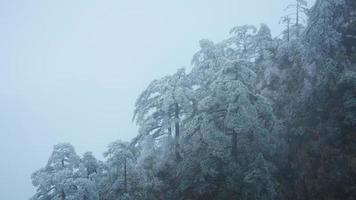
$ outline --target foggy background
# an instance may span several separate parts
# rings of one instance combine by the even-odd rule
[[[292,0],[178,0],[174,1],[160,0],[143,1],[131,0],[93,1],[89,0],[75,1],[34,1],[0,0],[0,153],[0,200],[19,200],[28,199],[34,192],[30,177],[31,173],[45,165],[54,145],[59,142],[69,142],[75,146],[77,153],[81,154],[91,150],[97,158],[101,159],[107,145],[116,139],[129,140],[137,134],[136,126],[131,122],[135,99],[153,79],[175,72],[177,68],[184,66],[189,70],[191,56],[199,49],[198,41],[203,38],[219,41],[227,36],[229,29],[236,25],[251,24],[258,26],[262,22],[268,24],[274,36],[281,34],[282,25],[278,24],[281,16],[287,13],[284,9]]]

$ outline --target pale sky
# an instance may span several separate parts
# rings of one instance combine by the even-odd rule
[[[190,68],[190,59],[198,49],[198,41],[203,38],[219,41],[225,38],[232,27],[236,25],[267,23],[275,36],[280,34],[282,26],[278,24],[280,17],[285,13],[284,9],[291,0],[128,0],[63,0],[59,1],[15,0],[0,0],[0,144],[0,200],[22,200],[30,198],[34,193],[30,177],[31,173],[45,165],[55,143],[68,142],[73,144],[79,154],[89,150],[100,158],[108,143],[117,139],[128,140],[135,136],[137,132],[135,125],[131,121],[136,97],[143,91],[150,81],[171,73],[183,66]]]

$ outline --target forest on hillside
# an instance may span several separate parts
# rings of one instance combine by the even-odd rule
[[[297,0],[290,7],[296,13],[282,18],[285,28],[280,36],[273,38],[267,25],[262,24],[258,27],[247,25],[233,27],[225,40],[215,43],[207,39],[199,40],[200,50],[193,55],[192,70],[178,69],[176,73],[152,81],[136,100],[133,119],[139,127],[138,135],[129,142],[118,140],[108,145],[103,161],[97,160],[90,151],[82,155],[76,154],[74,147],[68,143],[56,144],[46,166],[33,173],[31,179],[37,191],[30,200],[192,200],[279,200],[356,200],[356,0],[317,0],[309,9],[304,0]]]

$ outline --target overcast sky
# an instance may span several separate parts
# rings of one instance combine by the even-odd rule
[[[0,0],[0,154],[0,200],[27,200],[34,192],[30,178],[31,173],[45,165],[54,145],[59,142],[71,142],[79,154],[92,150],[96,156],[100,158],[108,143],[117,139],[128,140],[135,136],[137,131],[135,125],[131,122],[135,99],[151,80],[174,72],[178,68],[184,66],[190,68],[190,60],[194,52],[198,50],[198,41],[203,38],[219,41],[225,38],[230,28],[236,25],[265,23],[269,25],[274,35],[279,35],[282,27],[278,23],[281,16],[287,12],[282,11],[291,0],[135,0],[64,0],[60,1]]]

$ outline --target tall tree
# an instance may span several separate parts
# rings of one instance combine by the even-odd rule
[[[75,152],[73,146],[67,143],[63,143],[54,146],[54,149],[45,168],[39,170],[32,174],[32,181],[34,186],[37,187],[37,193],[31,198],[34,200],[66,200],[77,199],[98,200],[98,195],[97,190],[95,184],[90,180],[86,178],[86,174],[82,171],[80,165],[81,165],[79,156]]]
[[[134,117],[140,128],[139,135],[132,143],[136,143],[146,135],[152,135],[155,139],[167,134],[173,135],[176,141],[176,158],[177,160],[181,159],[179,153],[179,144],[180,128],[181,121],[191,116],[193,103],[192,100],[191,87],[185,73],[184,69],[179,69],[178,72],[171,76],[167,76],[159,80],[153,81],[137,100]],[[172,132],[174,129],[174,135]]]
[[[114,142],[113,142],[108,146],[108,150],[104,153],[104,157],[108,158],[107,159],[107,165],[112,169],[110,173],[111,173],[111,178],[112,184],[111,189],[112,189],[114,193],[120,193],[122,190],[122,193],[127,193],[128,191],[128,178],[129,170],[133,164],[135,157],[133,152],[128,142],[116,141]]]
[[[295,33],[296,38],[299,38],[301,30],[303,29],[303,25],[301,24],[305,24],[307,22],[305,18],[307,15],[308,14],[307,1],[303,0],[295,0],[295,3],[291,4],[288,5],[286,9],[287,10],[293,10],[293,12],[288,14],[282,18],[284,22],[288,24],[288,29],[292,27],[293,31],[292,33]],[[294,25],[290,27],[289,25],[291,19],[295,21]],[[288,31],[288,36],[290,33],[290,31]]]

